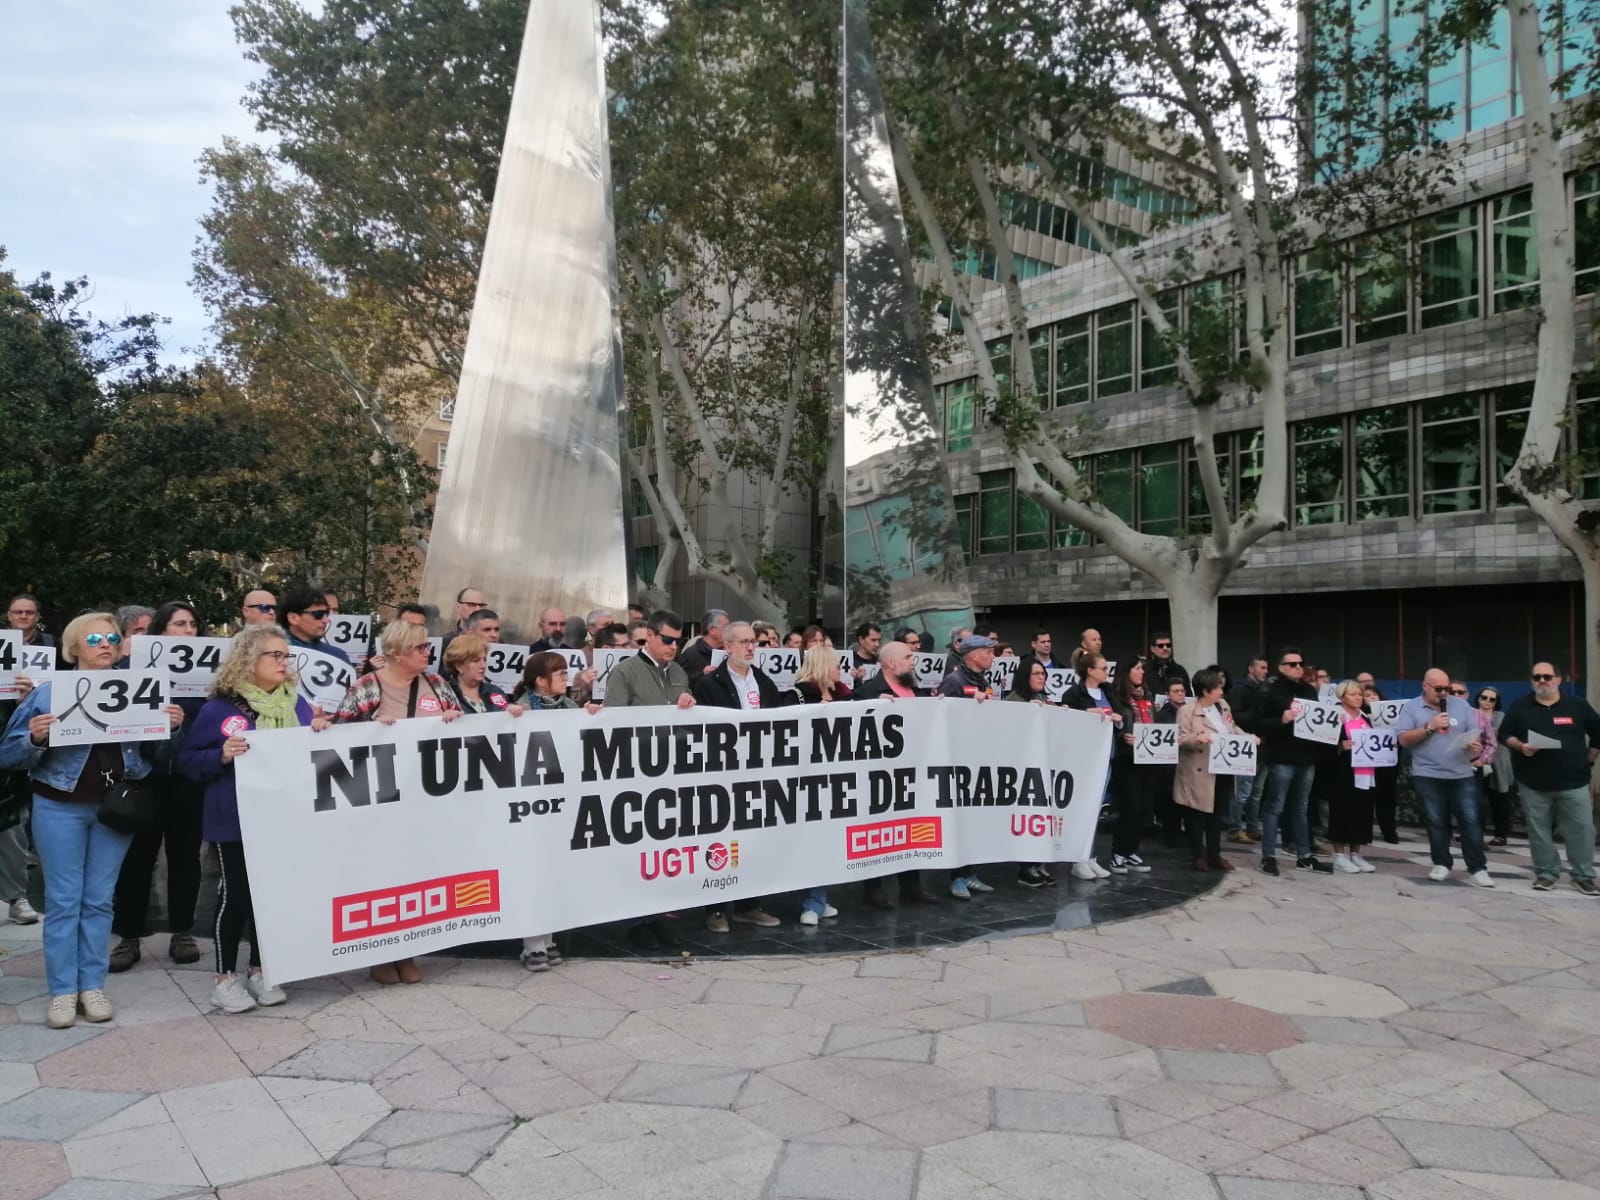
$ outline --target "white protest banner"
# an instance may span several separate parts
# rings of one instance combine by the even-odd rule
[[[17,630],[0,630],[0,700],[17,699],[18,691],[15,679],[21,662],[22,634]]]
[[[51,747],[74,746],[108,742],[166,740],[171,734],[170,719],[163,709],[170,700],[166,672],[142,670],[96,670],[52,673],[49,712],[58,719],[50,726],[48,740]]]
[[[945,677],[947,657],[942,653],[915,652],[913,656],[915,671],[915,683],[918,688],[936,689]]]
[[[1378,728],[1390,728],[1396,724],[1399,714],[1407,701],[1401,700],[1388,700],[1370,703],[1371,724]]]
[[[1037,706],[926,700],[790,707],[763,712],[666,708],[475,715],[448,724],[432,719],[253,732],[235,768],[243,836],[250,849],[253,908],[270,980],[294,981],[490,938],[518,937],[826,885],[839,885],[912,868],[938,869],[976,862],[1080,861],[1089,857],[1109,760],[1110,725],[1089,716]]]
[[[595,649],[594,667],[597,673],[591,694],[592,702],[604,702],[607,692],[607,682],[610,672],[618,663],[639,653],[638,647],[612,647]]]
[[[995,656],[988,674],[990,686],[999,695],[1006,695],[1012,690],[1020,659],[1016,656]],[[940,681],[936,680],[933,686],[937,686]]]
[[[1178,761],[1177,724],[1164,724],[1142,723],[1136,725],[1134,731],[1135,738],[1133,760],[1136,765],[1175,765]]]
[[[24,642],[19,646],[16,672],[27,676],[32,679],[43,673],[55,671],[58,667],[58,651],[55,647],[39,644],[28,644]]]
[[[1254,776],[1257,772],[1257,743],[1255,738],[1246,734],[1230,734],[1214,734],[1208,758],[1208,773],[1215,775]]]
[[[486,656],[486,678],[508,694],[520,685],[527,659],[532,650],[530,646],[517,644],[495,643],[488,646]],[[580,659],[583,652],[579,651]]]
[[[341,649],[355,662],[359,662],[370,653],[374,633],[378,628],[377,619],[371,614],[336,614],[330,616],[325,640]]]
[[[1387,728],[1374,728],[1357,732],[1352,738],[1352,768],[1365,768],[1392,767],[1398,765],[1398,732]]]
[[[1295,714],[1293,725],[1293,735],[1297,738],[1332,745],[1338,741],[1344,718],[1339,705],[1296,699],[1292,710]]]
[[[347,663],[333,655],[314,649],[290,645],[291,666],[299,678],[299,690],[312,706],[330,714],[339,708],[355,679],[354,669]]]
[[[207,638],[155,635],[139,635],[133,639],[130,666],[140,669],[165,671],[169,677],[170,695],[174,698],[206,697],[232,647],[232,640],[225,638]]]
[[[793,690],[795,677],[800,667],[801,652],[798,648],[776,647],[765,647],[757,650],[756,657],[756,666],[772,680],[780,692]]]
[[[1050,668],[1046,674],[1045,698],[1052,704],[1060,704],[1069,688],[1078,682],[1077,673],[1068,668]]]

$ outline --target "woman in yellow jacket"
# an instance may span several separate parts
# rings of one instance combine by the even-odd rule
[[[1241,734],[1223,697],[1225,678],[1218,668],[1208,668],[1195,673],[1192,683],[1196,695],[1178,714],[1179,761],[1174,781],[1173,800],[1183,814],[1194,870],[1232,871],[1234,866],[1221,856],[1221,814],[1227,811],[1232,798],[1233,776],[1212,774],[1209,769],[1211,745],[1220,734]]]

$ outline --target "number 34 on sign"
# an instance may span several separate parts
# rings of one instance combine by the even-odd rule
[[[1207,770],[1212,775],[1253,776],[1257,773],[1257,739],[1249,734],[1215,734],[1210,746]]]

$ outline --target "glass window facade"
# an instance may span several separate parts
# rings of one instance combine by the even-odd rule
[[[1532,386],[1499,389],[1493,398],[1492,428],[1494,444],[1494,465],[1497,507],[1515,507],[1525,503],[1519,495],[1504,485],[1503,480],[1517,459],[1526,430],[1532,397]]]
[[[959,541],[964,555],[970,558],[976,553],[974,510],[976,498],[971,492],[953,496],[955,516]]]
[[[1177,535],[1182,525],[1181,503],[1182,493],[1179,446],[1176,442],[1164,445],[1145,447],[1139,452],[1138,485],[1138,527],[1142,532],[1166,536]]]
[[[1533,223],[1531,192],[1524,191],[1495,199],[1492,203],[1492,222],[1491,241],[1493,256],[1492,268],[1493,310],[1499,312],[1526,307],[1537,302],[1538,248]]]
[[[1358,413],[1351,419],[1355,483],[1355,517],[1357,522],[1407,516],[1411,514],[1411,432],[1410,409],[1404,405]]]
[[[1420,302],[1420,326],[1426,329],[1475,318],[1480,315],[1479,290],[1479,234],[1476,209],[1468,207],[1431,218],[1418,226],[1421,271]]]
[[[1007,553],[1011,550],[1013,498],[1012,471],[985,472],[979,476],[979,516],[978,551],[980,555]]]
[[[1334,420],[1295,423],[1292,436],[1294,451],[1293,487],[1294,523],[1300,526],[1340,523],[1344,520],[1345,479],[1343,421]]]
[[[953,453],[970,449],[972,444],[976,383],[974,379],[964,379],[948,385],[946,393],[946,440],[947,450]]]
[[[1134,451],[1129,450],[1098,455],[1095,459],[1097,492],[1101,505],[1130,525],[1135,523]]]
[[[1447,396],[1420,404],[1419,488],[1422,514],[1475,511],[1482,507],[1482,435],[1479,398],[1474,396]]]
[[[1133,387],[1133,366],[1134,336],[1133,305],[1127,304],[1097,313],[1096,360],[1096,393],[1099,398],[1130,392]]]
[[[1047,549],[1049,545],[1051,521],[1049,512],[1030,496],[1019,494],[1016,499],[1015,516],[1015,549],[1020,552]]]
[[[1576,478],[1576,491],[1586,500],[1600,499],[1600,385],[1588,383],[1578,385],[1571,441],[1572,461]]]
[[[1579,173],[1574,179],[1574,251],[1576,274],[1576,289],[1579,294],[1592,294],[1600,289],[1600,169],[1592,169]]]
[[[1160,337],[1151,322],[1141,314],[1140,351],[1140,388],[1146,388],[1175,384],[1178,379],[1176,345]],[[1175,291],[1158,295],[1157,301],[1170,326],[1177,330],[1180,326],[1179,294]]]
[[[1355,343],[1361,343],[1402,334],[1408,331],[1409,303],[1405,250],[1393,236],[1358,240],[1352,248],[1352,297]]]
[[[1090,333],[1091,317],[1083,316],[1059,322],[1054,327],[1054,405],[1059,406],[1087,402],[1090,397]]]
[[[1343,344],[1343,319],[1338,265],[1329,252],[1320,251],[1298,256],[1294,286],[1294,354],[1298,356],[1338,348]]]

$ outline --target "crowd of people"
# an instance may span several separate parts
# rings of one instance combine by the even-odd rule
[[[1364,851],[1378,837],[1395,844],[1399,765],[1369,765],[1354,750],[1385,700],[1366,671],[1336,683],[1293,646],[1252,660],[1236,682],[1217,664],[1189,673],[1176,659],[1172,636],[1159,631],[1143,651],[1108,661],[1099,632],[1085,629],[1064,663],[1048,630],[1037,631],[1002,689],[994,658],[1010,648],[988,627],[959,629],[939,648],[916,629],[860,624],[843,654],[820,624],[788,630],[710,610],[693,640],[676,612],[630,607],[625,620],[599,609],[577,619],[547,608],[517,684],[509,692],[487,677],[489,656],[502,622],[479,589],[462,588],[435,670],[428,609],[407,603],[355,660],[325,639],[340,598],[322,589],[250,590],[210,695],[168,704],[169,740],[51,747],[51,682],[17,675],[17,700],[0,736],[0,768],[23,780],[30,818],[0,830],[0,898],[17,924],[41,919],[26,896],[29,835],[44,878],[43,949],[50,996],[46,1022],[57,1029],[113,1016],[105,978],[140,961],[155,863],[165,849],[169,958],[193,964],[202,841],[216,847],[219,872],[213,929],[214,1007],[231,1014],[285,1002],[286,994],[263,975],[233,773],[253,731],[411,718],[453,721],[464,714],[657,706],[768,709],[791,705],[927,698],[1065,705],[1112,725],[1104,811],[1111,817],[1110,851],[1069,865],[1083,882],[1151,871],[1140,851],[1151,836],[1185,848],[1193,871],[1232,871],[1222,841],[1259,848],[1259,870],[1275,877],[1292,851],[1296,870],[1373,873]],[[1538,890],[1554,888],[1562,870],[1555,835],[1562,834],[1572,888],[1597,898],[1589,772],[1600,751],[1600,714],[1562,690],[1558,669],[1543,661],[1530,670],[1531,693],[1505,710],[1492,687],[1469,699],[1465,685],[1434,669],[1386,721],[1409,760],[1410,784],[1428,833],[1434,882],[1450,878],[1457,836],[1469,881],[1490,888],[1481,810],[1490,810],[1497,845],[1509,837],[1512,789],[1521,796]],[[60,670],[105,671],[126,665],[132,637],[206,637],[196,609],[185,601],[78,615],[53,642],[33,596],[16,596],[7,623]],[[872,908],[964,902],[994,891],[975,864],[959,865],[940,888],[921,870],[866,882],[862,899]],[[300,693],[293,652],[308,647],[350,662],[357,676],[338,705],[319,710]],[[110,793],[134,781],[155,794],[157,820],[130,834],[97,819]],[[754,897],[694,913],[709,933],[726,934],[734,923],[772,929],[784,921]],[[1249,741],[1259,763],[1253,776],[1212,772],[1212,745],[1227,735]],[[665,915],[631,921],[625,937],[644,953],[680,944]],[[1326,743],[1296,735],[1297,720],[1310,704],[1336,704],[1337,737]],[[1175,726],[1176,762],[1141,761],[1139,726]],[[800,651],[792,686],[782,687],[757,664],[759,650],[780,646]],[[534,972],[562,962],[555,932],[524,938],[520,961]],[[813,927],[839,916],[823,886],[802,894],[798,923]],[[371,968],[381,985],[419,983],[423,969],[410,957]],[[592,651],[613,646],[638,650],[612,667],[600,698]],[[1015,882],[1026,889],[1057,885],[1050,863],[1020,863]],[[1061,667],[1072,672],[1064,695],[1052,686]],[[587,668],[574,670],[570,650],[586,650]],[[943,669],[930,687],[927,654]]]

